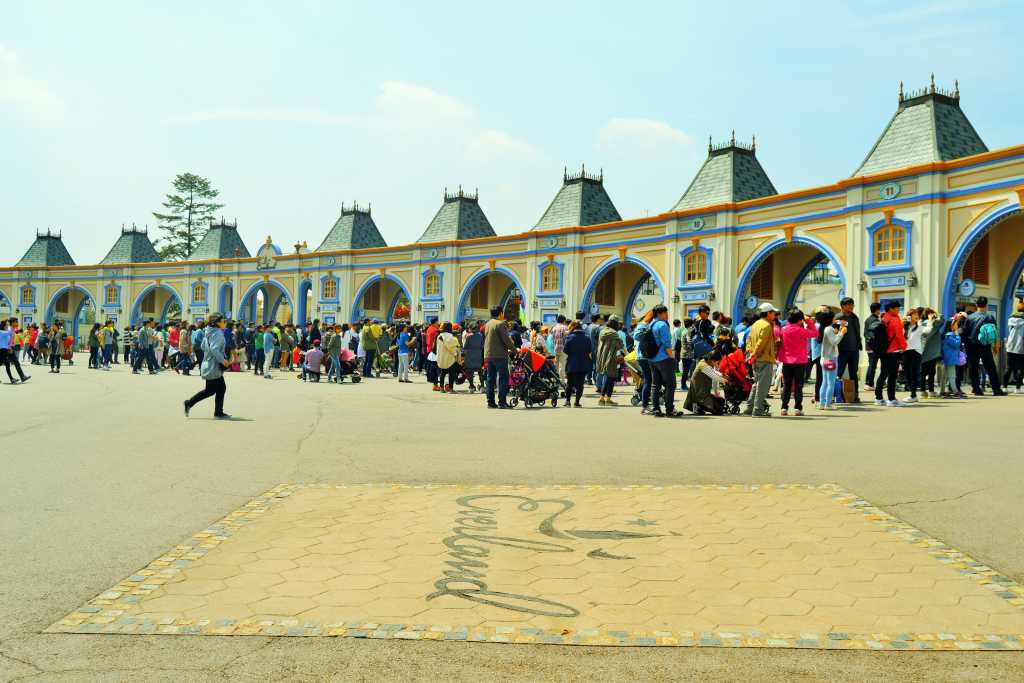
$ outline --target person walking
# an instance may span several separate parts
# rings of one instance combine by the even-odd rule
[[[924,328],[922,324],[921,315],[922,310],[917,308],[911,308],[908,313],[905,324],[907,346],[902,359],[907,390],[910,394],[905,403],[918,403],[918,391],[921,377],[922,357],[924,346]]]
[[[651,414],[655,417],[678,417],[684,414],[675,409],[675,394],[676,388],[674,352],[671,330],[668,321],[668,308],[661,303],[652,308],[654,319],[651,325],[651,330],[657,351],[649,360],[653,383],[651,399],[653,408]],[[665,408],[663,413],[661,410],[661,402],[663,398]]]
[[[846,320],[836,321],[834,313],[829,309],[818,314],[818,337],[821,348],[820,365],[822,376],[822,383],[818,397],[820,410],[835,410],[835,393],[838,368],[839,347],[849,328]]]
[[[15,334],[15,330],[10,319],[0,320],[0,362],[4,367],[11,384],[23,383],[28,381],[31,377],[25,375],[21,367],[16,353],[13,348],[13,339]],[[15,366],[19,379],[15,379],[11,371],[11,364]]]
[[[102,332],[103,344],[103,370],[110,371],[116,345],[116,333],[113,321],[108,319]]]
[[[621,327],[621,323],[617,316],[611,315],[600,333],[595,370],[602,379],[600,391],[599,405],[617,405],[612,398],[615,385],[619,378],[620,366],[625,353],[625,344],[622,338],[618,333]]]
[[[401,324],[400,330],[396,344],[396,354],[398,362],[398,381],[402,383],[411,383],[409,376],[411,356],[413,352],[413,337],[408,324]],[[482,335],[477,335],[480,337],[479,348],[480,365],[482,366]],[[467,340],[467,373],[469,373],[469,349]],[[470,374],[470,391],[474,391],[473,382],[473,374]]]
[[[231,364],[225,353],[225,338],[223,332],[225,321],[221,315],[214,313],[209,319],[202,339],[203,362],[200,368],[200,375],[205,381],[205,387],[183,403],[185,416],[188,417],[192,407],[203,400],[212,396],[215,400],[214,409],[214,418],[225,419],[231,416],[224,412],[224,400],[226,392],[226,385],[223,375],[225,369]]]
[[[837,391],[840,397],[845,401],[845,397],[842,391],[842,379],[845,372],[853,384],[853,403],[860,403],[859,393],[860,389],[859,378],[859,355],[864,347],[862,333],[862,328],[859,318],[854,311],[855,303],[853,298],[845,297],[840,302],[841,312],[837,319],[846,322],[846,332],[843,336],[839,346],[839,354],[837,360]]]
[[[327,342],[325,351],[330,363],[326,376],[327,382],[342,383],[341,353],[344,339],[340,324],[333,327],[328,326],[324,335],[320,340],[314,339],[314,342],[319,341]]]
[[[509,354],[518,351],[510,336],[506,322],[502,318],[502,307],[496,305],[490,309],[491,318],[484,327],[484,355],[487,366],[487,402],[488,408],[497,409],[505,409],[510,408],[507,402],[509,379],[509,367],[508,362]]]
[[[942,357],[944,381],[941,386],[943,390],[941,394],[943,398],[967,398],[959,389],[957,382],[957,367],[966,362],[963,344],[959,327],[960,317],[954,316],[951,320],[942,338]]]
[[[440,393],[452,393],[453,391],[461,357],[461,349],[458,339],[453,333],[453,328],[451,322],[445,322],[442,327],[442,332],[437,336],[436,352],[439,371]]]
[[[1007,395],[1002,389],[993,354],[999,351],[999,336],[997,323],[994,316],[988,309],[988,298],[981,295],[976,302],[976,310],[968,315],[964,324],[962,337],[966,346],[968,369],[973,394],[979,396],[984,395],[981,383],[981,369],[982,367],[991,384],[994,397]]]
[[[192,338],[193,326],[189,325],[186,321],[182,321],[179,331],[178,344],[178,359],[175,365],[175,371],[189,377],[192,366]]]
[[[651,327],[654,316],[654,310],[650,309],[634,327],[632,334],[635,344],[636,359],[642,373],[641,396],[641,415],[651,414],[651,394],[654,381],[651,366],[651,360],[644,355],[644,345],[639,342],[647,335]]]
[[[566,356],[566,371],[567,385],[565,407],[569,406],[572,399],[574,407],[581,407],[581,399],[584,389],[585,380],[593,368],[592,356],[593,350],[589,336],[582,328],[578,321],[573,321],[568,327],[568,334],[565,341],[564,352]]]
[[[875,353],[879,356],[880,370],[875,387],[875,404],[901,408],[904,404],[896,400],[896,387],[901,357],[907,346],[903,322],[900,316],[900,301],[892,300],[885,305],[885,312],[880,321],[880,325],[876,326],[872,335],[872,343]],[[883,387],[886,388],[887,401],[883,401],[882,397]]]
[[[484,357],[484,336],[478,323],[471,323],[467,327],[463,343],[464,369],[468,379],[470,393],[476,392],[475,380],[479,380],[480,390],[483,391],[486,383],[484,377],[483,365]]]
[[[758,306],[759,319],[752,325],[748,333],[746,348],[748,362],[753,367],[754,385],[744,414],[748,416],[761,417],[771,417],[770,411],[766,400],[773,377],[777,356],[774,327],[778,310],[767,301]]]
[[[864,320],[863,327],[863,339],[864,343],[867,348],[868,358],[868,367],[866,373],[865,384],[863,388],[866,391],[873,391],[875,384],[877,368],[880,356],[874,351],[873,338],[874,332],[881,323],[880,313],[881,309],[881,305],[877,302],[872,302],[869,307],[870,315]]]
[[[937,398],[936,387],[936,375],[942,359],[942,338],[945,332],[946,322],[934,309],[928,308],[922,311],[921,318],[923,347],[922,354],[922,368],[920,384],[921,398]],[[942,383],[940,379],[938,387],[942,388]]]
[[[568,331],[568,326],[566,317],[561,314],[557,314],[555,325],[551,327],[549,334],[549,340],[551,348],[560,379],[565,380],[566,376],[565,361],[566,363],[566,355],[564,352],[564,345]]]
[[[1015,383],[1015,394],[1024,394],[1022,387],[1024,380],[1024,298],[1017,302],[1015,311],[1007,320],[1007,335],[1005,347],[1007,355],[1007,374],[1005,383],[1008,388],[1011,383]]]
[[[100,349],[99,337],[100,323],[94,323],[91,328],[88,334],[88,341],[89,357],[87,365],[88,369],[99,369]]]
[[[264,327],[263,336],[263,355],[261,359],[262,370],[264,379],[272,379],[273,358],[277,351],[276,349],[277,339],[272,326],[268,325]],[[270,362],[267,362],[267,358],[270,358]]]
[[[778,355],[778,361],[782,363],[781,416],[788,416],[790,399],[794,401],[794,416],[803,416],[803,388],[807,378],[809,355],[809,342],[818,335],[814,326],[800,310],[794,308],[790,312],[787,319],[788,324],[781,330],[782,340]]]
[[[49,356],[51,372],[58,374],[60,373],[64,341],[64,335],[62,326],[58,323],[54,323],[51,329],[51,333],[48,338],[49,346]]]

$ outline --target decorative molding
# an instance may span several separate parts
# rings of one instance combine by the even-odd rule
[[[894,209],[890,208],[886,208],[882,210],[886,226],[887,225],[892,224],[893,219],[894,215]]]
[[[1024,208],[1024,186],[1014,189],[1018,196],[1018,203]]]
[[[626,262],[627,247],[618,247],[617,250],[619,257],[620,262]]]
[[[793,239],[793,235],[796,228],[796,224],[786,224],[783,228],[786,243],[792,243]]]
[[[871,278],[871,284],[872,288],[899,287],[906,287],[907,279],[905,275],[901,275],[899,276],[877,277]]]
[[[496,261],[495,259],[492,259],[488,260],[488,269],[493,272],[496,268]]]

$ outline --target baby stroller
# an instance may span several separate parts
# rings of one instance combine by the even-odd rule
[[[642,369],[639,364],[635,350],[629,353],[623,358],[625,366],[628,368],[631,381],[635,390],[630,398],[631,406],[641,406],[644,382]],[[661,391],[661,403],[665,403],[665,396],[666,394],[664,386]]]
[[[543,355],[529,350],[524,350],[515,358],[510,374],[509,404],[515,407],[521,400],[525,407],[540,406],[549,401],[553,407],[557,407],[559,399],[565,391],[554,364]]]
[[[726,414],[739,415],[741,403],[749,399],[753,384],[752,378],[744,353],[740,348],[722,358],[719,371],[728,380],[724,386],[724,396],[726,403]]]
[[[357,357],[350,350],[343,348],[341,351],[339,361],[340,370],[339,377],[339,382],[343,382],[346,376],[351,378],[352,383],[359,383],[362,378],[359,369],[359,362]]]

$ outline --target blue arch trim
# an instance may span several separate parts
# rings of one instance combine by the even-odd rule
[[[72,335],[77,342],[78,334],[78,319],[82,308],[87,301],[92,303],[97,319],[100,314],[100,310],[92,294],[84,288],[78,285],[61,287],[51,298],[48,304],[44,320],[47,325],[52,325],[54,319],[55,305],[60,296],[67,292],[74,290],[82,292],[84,296],[71,318]]]
[[[597,284],[607,271],[623,263],[633,263],[648,273],[655,281],[664,303],[666,296],[666,288],[653,267],[642,259],[632,256],[626,256],[623,260],[618,257],[611,257],[599,266],[591,277],[585,289],[581,304],[582,309],[588,315],[592,297]],[[640,284],[643,280],[643,277],[637,284],[626,303],[631,308]],[[629,310],[624,311],[628,317]]]
[[[464,316],[465,307],[470,293],[475,285],[483,278],[493,273],[499,273],[508,277],[512,282],[515,287],[519,289],[525,299],[526,295],[526,291],[519,279],[514,272],[502,267],[495,267],[493,270],[488,267],[484,267],[475,273],[469,280],[460,294],[458,301],[458,305],[452,319],[457,320]],[[502,297],[507,299],[507,291]]]
[[[406,285],[396,276],[387,273],[369,278],[363,283],[353,299],[351,310],[350,323],[360,319],[361,303],[366,291],[375,281],[382,280],[388,280],[397,284],[401,292],[412,302],[412,298]]]
[[[183,302],[178,292],[168,285],[162,284],[151,284],[143,289],[136,297],[131,309],[129,320],[131,325],[134,325],[141,320],[141,304],[144,297],[151,291],[158,289],[163,289],[171,293],[173,299],[177,299],[179,305],[184,312]],[[161,322],[166,314],[167,304],[161,314]]]
[[[732,315],[734,322],[742,319],[747,290],[754,272],[769,255],[793,244],[809,246],[817,250],[831,261],[839,274],[841,285],[839,295],[840,299],[847,293],[847,281],[845,273],[845,267],[832,250],[824,244],[817,240],[802,236],[794,236],[790,242],[781,237],[766,245],[750,259],[741,274],[736,291]],[[803,272],[805,277],[809,270]],[[795,289],[791,292],[795,297]],[[802,276],[798,282],[803,280]]]
[[[979,222],[975,226],[961,241],[949,263],[942,296],[942,314],[948,318],[955,312],[956,288],[959,283],[960,273],[967,258],[979,240],[1000,222],[1022,211],[1021,203],[1012,203],[996,210]]]
[[[1024,252],[1022,252],[1011,269],[1009,277],[1004,287],[1002,314],[1004,319],[1008,317],[1014,311],[1013,302],[1016,297],[1016,293],[1017,285],[1024,270]],[[1003,331],[1005,339],[1005,334],[1008,330],[1006,325],[1001,324],[997,327]]]
[[[309,317],[309,311],[307,307],[307,294],[312,290],[312,283],[310,279],[304,279],[299,284],[297,292],[298,306],[296,320],[297,324],[304,326],[312,320]]]
[[[283,298],[288,302],[290,309],[293,313],[296,309],[287,288],[281,283],[274,279],[269,279],[265,281],[261,280],[255,283],[248,288],[243,296],[239,301],[239,310],[244,311],[249,305],[250,316],[255,318],[255,293],[262,288],[272,285],[278,289],[284,296]],[[270,319],[271,307],[269,296],[265,296],[264,307],[264,320],[259,322],[265,323]],[[279,303],[281,298],[280,296],[274,304],[275,307],[273,312],[276,313],[276,307]]]

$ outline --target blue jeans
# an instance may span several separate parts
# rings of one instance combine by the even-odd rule
[[[327,381],[330,382],[333,375],[337,381],[341,381],[340,364],[340,353],[332,353],[330,356],[330,366],[326,374]]]
[[[835,368],[831,370],[825,369],[824,363],[828,361],[823,361],[821,366],[822,378],[822,384],[819,393],[819,403],[822,408],[834,404],[836,382],[839,369]]]
[[[107,345],[103,347],[103,365],[109,367],[113,356],[113,352],[114,348],[113,345]]]
[[[375,350],[365,349],[365,354],[363,370],[363,376],[368,378],[373,376],[373,362],[375,355]]]
[[[859,387],[858,383],[859,365],[859,351],[855,350],[853,351],[840,351],[837,361],[837,377],[842,378],[844,371],[848,370],[849,378],[854,381],[855,389],[855,395]],[[836,390],[837,394],[836,398],[840,401],[844,400],[841,383],[837,383],[838,385]]]
[[[642,375],[643,383],[641,389],[641,403],[643,408],[647,408],[650,406],[652,383],[653,385],[653,377],[650,360],[645,359],[638,359],[638,363],[642,371]]]
[[[506,405],[509,383],[509,368],[507,359],[488,359],[487,382],[487,402],[490,406],[495,404],[495,382],[497,382],[498,404],[502,405]]]

